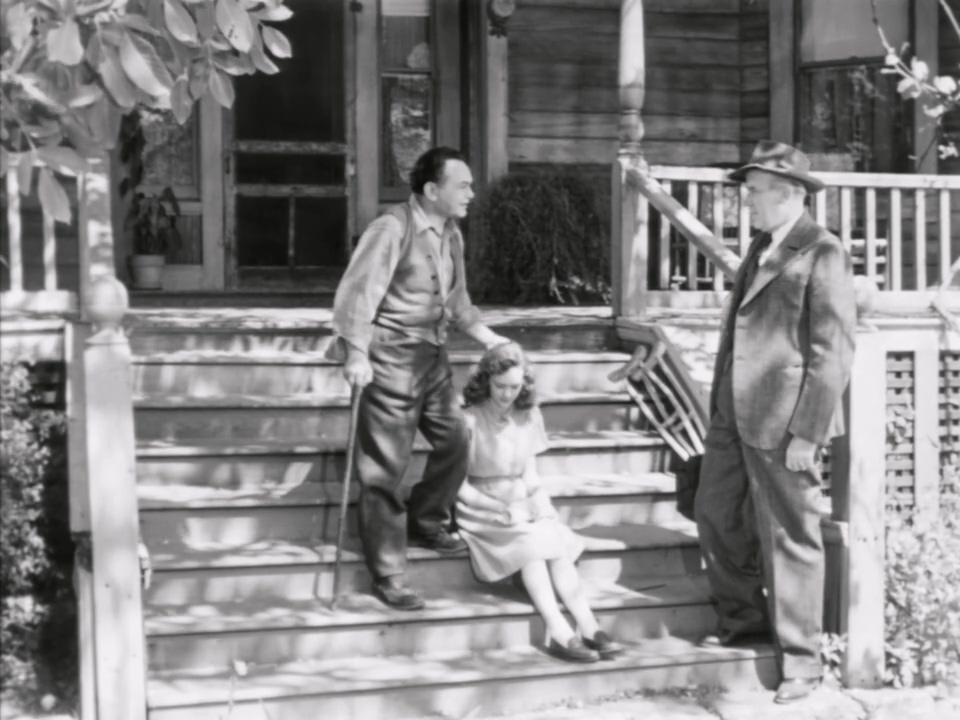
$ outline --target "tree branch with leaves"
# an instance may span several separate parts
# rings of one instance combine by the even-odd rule
[[[946,130],[943,122],[946,115],[960,110],[960,85],[956,78],[946,73],[932,76],[928,64],[915,56],[910,57],[910,49],[907,44],[898,49],[893,47],[888,40],[879,20],[876,0],[870,0],[873,21],[886,53],[884,73],[897,75],[900,79],[897,90],[904,99],[912,100],[922,103],[925,115],[930,118],[935,127],[934,136],[929,146],[923,150],[917,161],[919,166],[936,144],[941,159],[959,157],[956,141]],[[960,24],[946,0],[938,0],[956,35],[960,41]],[[960,66],[954,70],[960,75]]]
[[[280,70],[273,59],[291,57],[291,42],[270,23],[287,20],[293,13],[281,0],[0,0],[3,28],[0,38],[0,101],[3,115],[0,130],[0,175],[16,171],[21,194],[30,195],[36,169],[39,199],[45,212],[65,224],[71,220],[70,201],[57,175],[74,176],[88,169],[87,158],[98,157],[116,144],[123,115],[140,108],[171,111],[181,125],[189,118],[195,102],[208,93],[222,106],[231,107],[234,100],[233,77],[258,73],[274,74]]]

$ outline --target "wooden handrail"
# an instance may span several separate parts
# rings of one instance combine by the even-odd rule
[[[912,189],[935,189],[960,190],[960,176],[942,175],[847,172],[813,172],[810,174],[832,187]],[[649,174],[660,180],[708,182],[731,182],[728,178],[729,171],[721,168],[674,166],[655,165],[649,168]]]
[[[729,249],[702,223],[687,209],[674,199],[652,175],[640,167],[635,166],[627,169],[627,179],[631,187],[635,188],[692,244],[731,280],[736,274],[741,261],[740,257]]]

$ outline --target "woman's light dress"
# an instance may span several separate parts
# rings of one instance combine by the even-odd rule
[[[507,502],[522,500],[528,494],[523,475],[528,459],[548,449],[548,441],[541,412],[538,408],[523,410],[513,409],[506,419],[498,418],[484,403],[465,410],[470,439],[468,482],[481,492]],[[514,574],[532,561],[566,557],[574,562],[584,550],[583,541],[557,518],[546,518],[510,525],[482,516],[461,501],[458,505],[457,521],[461,536],[468,545],[474,572],[480,581],[493,582]]]

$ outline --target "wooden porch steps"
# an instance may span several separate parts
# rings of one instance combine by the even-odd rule
[[[711,629],[714,621],[694,526],[676,514],[671,454],[661,439],[650,431],[622,386],[606,378],[630,356],[616,341],[612,320],[602,311],[491,311],[497,331],[522,341],[532,361],[552,447],[539,458],[540,471],[562,517],[586,542],[578,569],[602,625],[629,645],[625,658],[577,667],[545,655],[543,625],[527,600],[511,583],[487,585],[476,582],[467,555],[445,556],[419,548],[408,549],[409,582],[424,591],[428,607],[414,614],[391,611],[369,596],[371,579],[358,549],[352,494],[343,564],[341,609],[330,611],[337,510],[345,461],[348,397],[337,366],[324,358],[329,341],[329,316],[321,309],[239,309],[137,311],[132,334],[141,531],[152,557],[153,579],[144,596],[149,665],[150,720],[353,718],[365,720],[472,715],[478,717],[536,707],[569,697],[588,698],[619,690],[681,686],[698,683],[752,686],[773,681],[774,659],[768,649],[717,652],[699,649],[690,641]],[[450,351],[457,385],[463,384],[480,352],[458,338]],[[413,483],[421,473],[428,446],[419,436],[406,481]]]
[[[756,686],[758,676],[769,684],[775,679],[775,659],[769,647],[718,651],[700,649],[681,638],[662,638],[633,647],[620,659],[580,667],[552,659],[533,646],[478,652],[324,661],[295,661],[268,668],[255,668],[241,677],[229,669],[155,674],[148,683],[152,720],[223,720],[262,720],[266,717],[303,719],[321,717],[343,720],[369,720],[380,718],[481,717],[536,708],[570,698],[599,697],[627,687],[658,689],[699,684],[735,688]]]
[[[152,606],[146,619],[151,667],[158,671],[185,669],[229,668],[235,659],[260,666],[281,663],[293,658],[317,660],[350,659],[360,654],[375,657],[428,654],[437,650],[464,652],[536,645],[544,638],[544,627],[525,595],[508,584],[431,588],[425,591],[426,609],[415,612],[391,611],[367,593],[342,594],[336,610],[330,610],[329,599],[252,598],[245,601]],[[714,615],[703,579],[669,576],[637,578],[623,582],[584,582],[585,589],[603,627],[630,645],[670,635],[696,636],[712,629]]]

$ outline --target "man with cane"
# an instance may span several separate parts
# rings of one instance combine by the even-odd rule
[[[507,341],[484,325],[467,292],[462,237],[456,221],[464,217],[473,197],[472,174],[460,152],[439,146],[420,156],[409,176],[413,193],[408,201],[389,209],[366,228],[335,295],[333,325],[336,338],[331,350],[344,360],[344,375],[354,394],[359,393],[354,458],[360,489],[359,507],[360,533],[366,563],[373,577],[373,594],[390,607],[411,611],[423,607],[422,597],[405,583],[406,547],[410,543],[447,554],[465,550],[465,543],[450,534],[451,509],[466,473],[468,439],[446,349],[448,329],[451,325],[487,347]],[[432,447],[422,476],[405,501],[402,485],[418,428]]]

